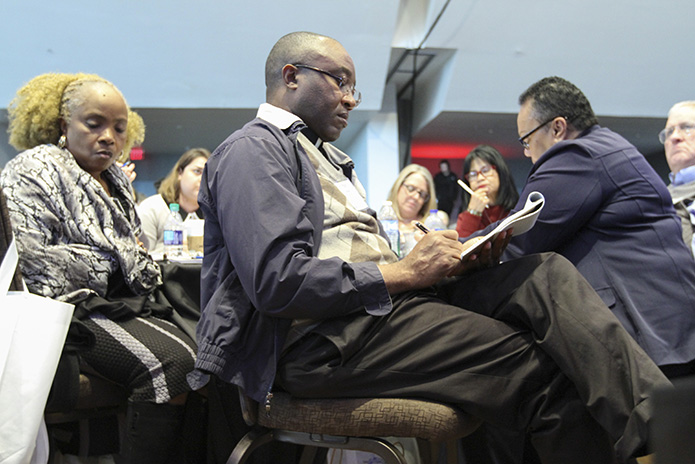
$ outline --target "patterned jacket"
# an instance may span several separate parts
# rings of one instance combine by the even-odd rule
[[[61,149],[54,145],[41,145],[21,153],[9,162],[0,175],[0,186],[5,194],[20,255],[20,267],[29,290],[37,294],[68,301],[73,301],[86,293],[94,292],[103,297],[106,293],[110,276],[115,272],[122,272],[127,285],[138,295],[149,293],[162,282],[159,267],[137,243],[136,237],[140,228],[129,180],[115,163],[103,173],[111,185],[113,197],[109,197],[98,181],[80,167],[67,149]]]

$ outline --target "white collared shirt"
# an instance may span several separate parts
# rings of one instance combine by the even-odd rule
[[[260,118],[282,130],[289,128],[293,124],[298,121],[303,122],[301,118],[290,112],[268,103],[262,103],[259,107],[256,117]]]

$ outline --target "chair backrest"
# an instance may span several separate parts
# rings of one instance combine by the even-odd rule
[[[2,261],[12,240],[13,236],[10,219],[5,197],[0,187],[0,261]],[[10,290],[23,290],[23,284],[20,270],[18,267],[10,285]]]

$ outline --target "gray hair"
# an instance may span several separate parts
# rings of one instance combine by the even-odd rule
[[[81,105],[85,103],[86,98],[82,91],[85,87],[95,85],[104,85],[113,89],[125,102],[125,98],[121,92],[114,84],[107,80],[95,75],[89,75],[83,78],[75,80],[68,84],[65,88],[62,95],[60,109],[60,117],[67,123],[69,123],[74,113]]]
[[[691,100],[687,101],[682,101],[677,103],[673,105],[669,111],[668,116],[669,117],[670,117],[672,113],[678,110],[688,108],[692,110],[695,110],[695,100]]]

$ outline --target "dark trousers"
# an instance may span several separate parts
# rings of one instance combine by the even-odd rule
[[[208,446],[207,454],[208,458],[208,464],[222,464],[226,463],[236,445],[251,429],[243,420],[239,398],[238,387],[222,381],[213,375],[207,388],[209,405]],[[299,462],[302,449],[300,446],[276,441],[272,441],[253,452],[246,462],[252,464],[284,463],[291,464]]]
[[[461,409],[497,427],[527,432],[543,463],[620,463],[642,452],[647,440],[647,422],[650,417],[648,396],[653,387],[669,385],[665,377],[624,329],[577,270],[559,254],[532,255],[446,282],[431,293],[415,292],[395,297],[393,312],[381,318],[360,314],[326,322],[288,349],[280,362],[277,383],[293,395],[309,397],[358,396],[403,396],[422,397],[458,405]]]

